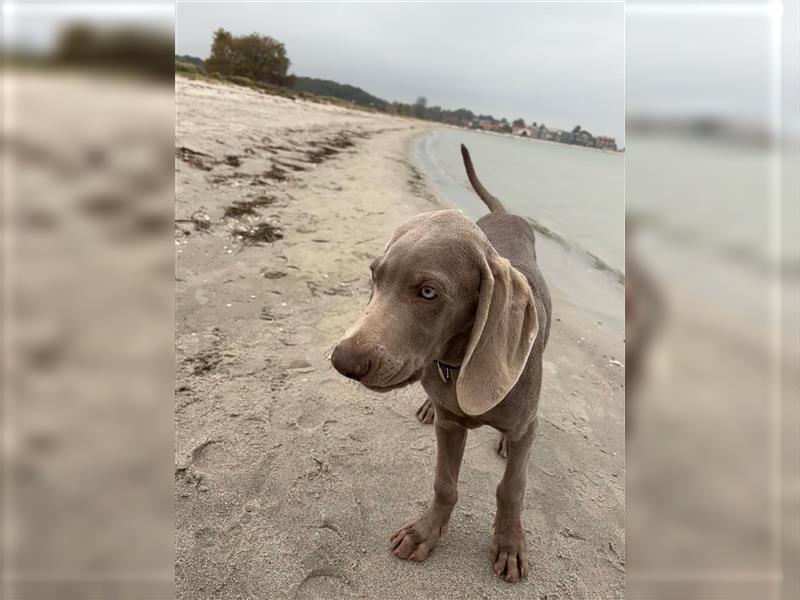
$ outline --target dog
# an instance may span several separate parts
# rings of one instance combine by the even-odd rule
[[[552,309],[549,292],[536,260],[534,231],[525,219],[507,212],[500,201],[488,192],[477,177],[467,147],[460,146],[470,184],[491,212],[474,223],[457,210],[443,210],[420,214],[397,228],[382,254],[371,263],[371,295],[365,310],[334,349],[330,360],[337,371],[374,391],[384,392],[421,381],[435,413],[437,452],[433,502],[423,515],[391,536],[390,551],[400,559],[425,560],[443,535],[457,500],[457,482],[468,430],[487,424],[501,432],[506,454],[505,472],[496,492],[497,507],[490,556],[495,574],[511,583],[529,574],[529,562],[522,521],[530,449],[538,428],[538,408],[542,377],[542,358],[549,335]]]

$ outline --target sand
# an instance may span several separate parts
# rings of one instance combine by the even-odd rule
[[[498,433],[486,428],[470,432],[460,482],[460,498],[446,535],[426,563],[399,561],[388,552],[389,535],[419,514],[431,499],[435,446],[432,426],[418,423],[413,413],[425,396],[418,385],[381,396],[339,376],[328,362],[333,347],[368,299],[368,267],[396,226],[416,213],[448,207],[408,159],[410,144],[431,125],[411,120],[264,95],[251,90],[178,78],[176,149],[176,393],[175,397],[176,577],[178,598],[337,598],[621,598],[624,594],[624,368],[612,361],[624,361],[623,339],[564,301],[552,280],[555,318],[545,359],[540,433],[532,452],[524,518],[531,558],[531,576],[514,586],[493,576],[488,557],[496,489],[505,464],[495,451]]]

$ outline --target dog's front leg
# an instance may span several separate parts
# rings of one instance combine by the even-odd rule
[[[493,539],[491,546],[491,559],[495,574],[510,582],[515,582],[521,577],[527,577],[529,570],[526,542],[522,522],[522,513],[527,480],[527,468],[530,450],[538,425],[538,416],[520,438],[507,440],[507,459],[505,473],[496,491],[497,505]]]
[[[390,549],[396,557],[420,561],[425,560],[436,545],[444,532],[458,497],[457,482],[466,442],[467,432],[466,428],[446,420],[442,420],[437,416],[435,423],[437,442],[437,461],[434,485],[434,497],[431,506],[417,521],[397,531],[391,538]]]

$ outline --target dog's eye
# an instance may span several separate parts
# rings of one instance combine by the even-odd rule
[[[420,290],[419,295],[423,298],[427,300],[431,300],[435,298],[438,294],[433,288],[427,286],[423,286]]]

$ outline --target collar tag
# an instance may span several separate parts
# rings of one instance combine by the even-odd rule
[[[448,366],[441,363],[441,362],[437,360],[435,361],[439,375],[443,382],[448,383],[452,380],[451,374],[451,368]]]

